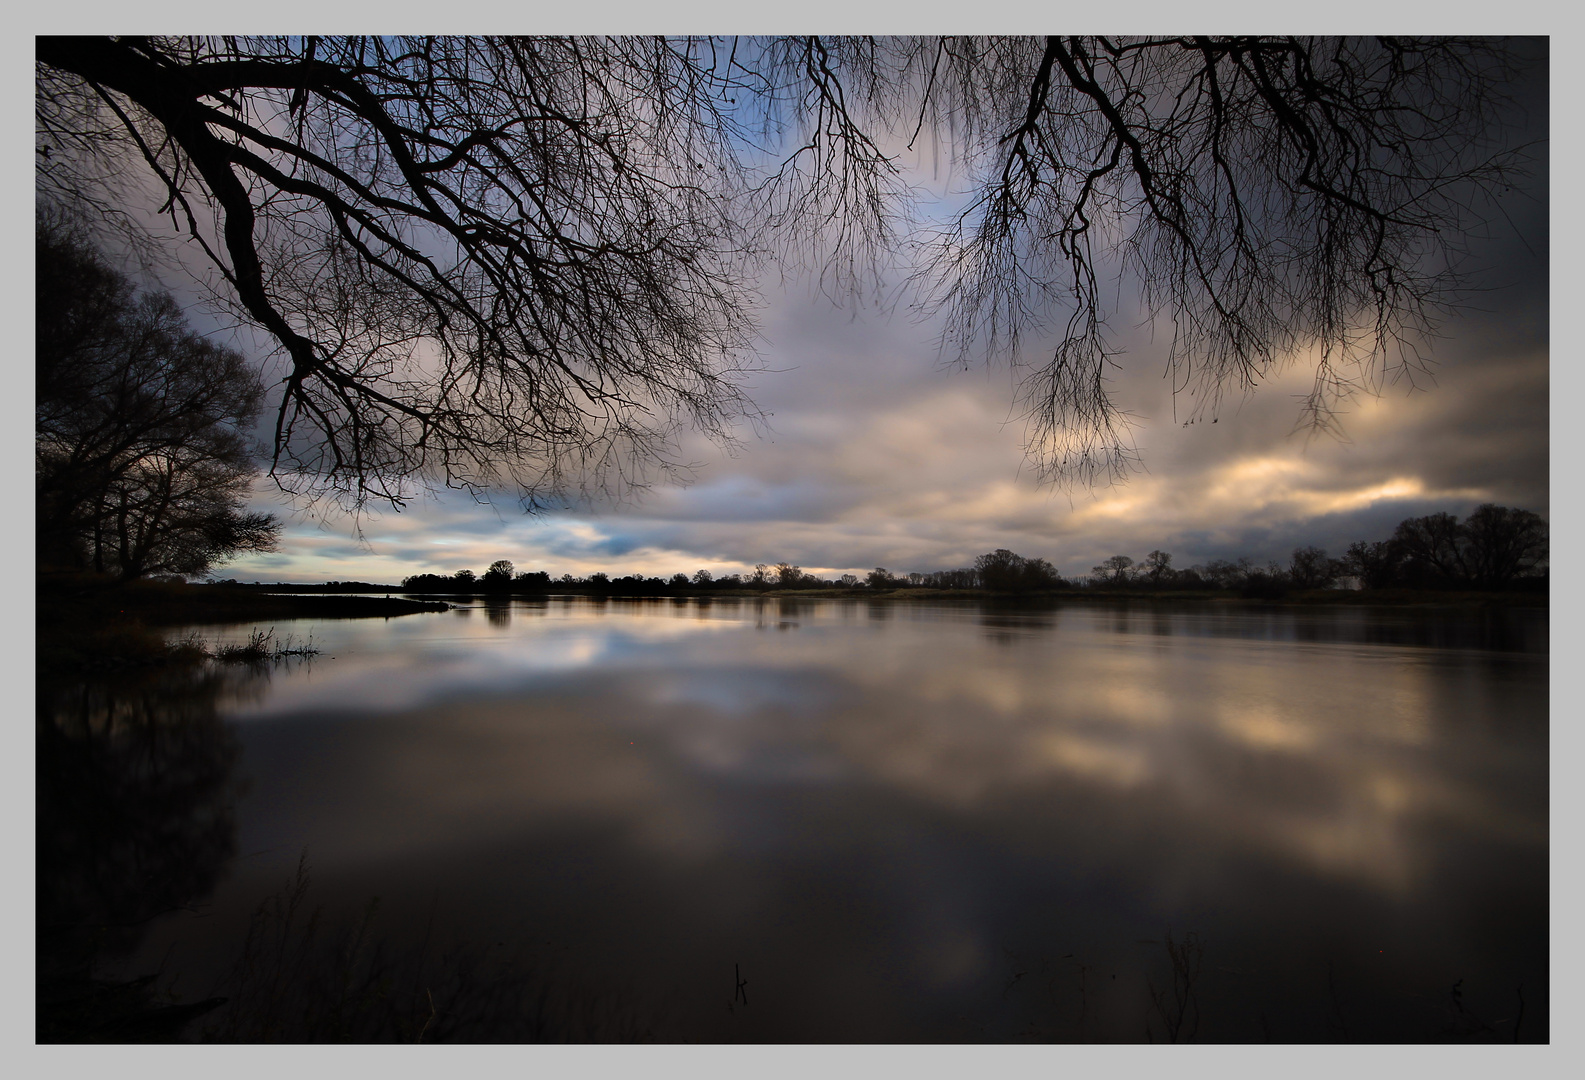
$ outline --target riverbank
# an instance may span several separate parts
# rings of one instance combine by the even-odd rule
[[[258,597],[265,595],[301,596],[383,592],[394,597],[441,597],[465,602],[513,599],[547,599],[564,596],[626,600],[639,599],[832,599],[916,602],[1005,602],[1028,603],[1073,602],[1244,605],[1248,604],[1369,606],[1468,607],[1548,607],[1548,593],[1545,589],[1525,591],[1464,591],[1398,588],[1371,590],[1326,589],[1293,591],[1266,596],[1245,596],[1230,590],[1151,590],[1131,588],[1073,588],[1023,592],[915,587],[876,591],[868,588],[720,589],[669,586],[641,592],[564,585],[532,591],[499,591],[435,592],[404,590],[401,586],[356,582],[321,584],[251,584],[231,583],[193,588]]]
[[[442,601],[392,597],[276,595],[262,592],[167,582],[112,583],[83,576],[37,578],[35,591],[36,673],[41,679],[112,669],[191,664],[205,659],[207,654],[191,643],[168,643],[159,630],[169,627],[303,619],[382,618],[448,610],[450,605]]]
[[[448,610],[450,605],[443,601],[406,598],[338,595],[290,595],[245,588],[160,582],[107,583],[79,577],[38,580],[36,598],[41,621],[139,622],[148,626],[194,625],[304,618],[355,618],[386,617]]]

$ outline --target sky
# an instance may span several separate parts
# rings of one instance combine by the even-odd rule
[[[551,573],[728,573],[785,560],[824,577],[883,566],[897,573],[969,566],[976,555],[1001,547],[1048,559],[1068,576],[1083,573],[1109,555],[1169,551],[1178,566],[1243,555],[1285,561],[1293,547],[1315,543],[1338,555],[1353,540],[1383,539],[1403,517],[1445,510],[1461,515],[1485,501],[1548,512],[1548,365],[1545,274],[1508,260],[1520,279],[1483,313],[1471,312],[1445,325],[1432,383],[1390,385],[1379,398],[1362,399],[1344,419],[1346,441],[1295,429],[1309,376],[1301,362],[1251,395],[1227,400],[1212,423],[1175,421],[1162,350],[1138,332],[1117,383],[1119,400],[1139,420],[1135,433],[1144,468],[1122,484],[1064,491],[1038,485],[1022,452],[1022,424],[1011,411],[1013,381],[1007,369],[949,369],[939,364],[931,327],[869,311],[843,311],[805,292],[780,295],[764,326],[766,371],[755,380],[751,396],[769,415],[764,432],[744,431],[735,454],[697,438],[684,443],[685,458],[702,463],[690,486],[660,485],[623,501],[527,515],[508,491],[483,504],[460,492],[442,492],[356,523],[341,515],[290,522],[278,553],[243,558],[218,573],[245,581],[396,580],[411,573],[483,569],[496,559]]]
[[[1250,395],[1231,394],[1213,415],[1184,426],[1194,404],[1163,378],[1170,327],[1133,325],[1126,310],[1113,319],[1114,341],[1125,348],[1113,385],[1119,403],[1138,420],[1133,433],[1144,467],[1124,483],[1063,490],[1040,486],[1022,448],[1023,425],[1012,409],[1014,381],[1006,367],[942,365],[933,324],[870,305],[835,306],[804,279],[764,286],[759,371],[747,388],[767,419],[758,431],[743,425],[735,449],[687,436],[680,456],[699,465],[687,486],[663,483],[617,500],[526,515],[510,490],[481,501],[461,491],[433,491],[400,511],[369,512],[356,519],[324,506],[301,513],[261,482],[254,505],[285,520],[279,551],[239,558],[213,575],[248,581],[398,581],[409,574],[484,569],[497,558],[552,575],[730,573],[785,561],[826,577],[884,567],[896,573],[957,568],[998,547],[1049,560],[1066,576],[1081,575],[1110,555],[1168,551],[1180,568],[1221,558],[1286,561],[1294,547],[1315,544],[1338,556],[1352,541],[1384,539],[1404,517],[1446,510],[1461,515],[1486,501],[1549,513],[1548,159],[1541,149],[1532,180],[1508,197],[1483,236],[1467,237],[1477,294],[1444,323],[1433,351],[1434,377],[1389,384],[1378,398],[1362,398],[1343,416],[1343,440],[1298,427],[1311,372],[1301,357]],[[1547,135],[1545,77],[1531,90],[1528,138]]]
[[[1466,238],[1475,292],[1440,326],[1430,376],[1388,383],[1379,396],[1357,399],[1343,417],[1343,438],[1304,430],[1298,406],[1313,372],[1301,356],[1249,395],[1230,394],[1214,414],[1185,426],[1195,401],[1173,395],[1164,374],[1169,327],[1134,324],[1123,311],[1111,324],[1124,353],[1113,384],[1119,403],[1133,415],[1142,468],[1123,483],[1062,490],[1040,485],[1023,451],[1023,424],[1012,408],[1014,379],[1006,367],[943,365],[932,322],[865,304],[834,305],[804,279],[764,287],[759,371],[748,390],[767,418],[758,433],[744,424],[734,449],[686,437],[681,457],[699,464],[689,485],[659,484],[615,500],[526,515],[510,490],[480,500],[459,491],[434,491],[403,509],[351,518],[326,508],[295,514],[263,484],[256,505],[286,518],[279,552],[240,558],[215,574],[245,581],[398,581],[409,574],[484,569],[497,558],[552,575],[730,573],[785,560],[827,578],[883,566],[895,573],[957,568],[998,547],[1049,560],[1066,576],[1081,575],[1110,555],[1169,551],[1177,567],[1242,556],[1285,563],[1295,547],[1313,544],[1339,556],[1352,541],[1385,539],[1405,517],[1443,511],[1463,515],[1484,501],[1549,513],[1549,216],[1546,148],[1541,147],[1530,179],[1505,198],[1484,229]],[[1525,139],[1547,135],[1545,78],[1528,93]]]

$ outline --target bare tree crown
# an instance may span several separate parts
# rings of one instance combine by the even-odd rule
[[[1019,367],[1028,448],[1045,480],[1090,482],[1123,474],[1135,452],[1107,382],[1115,356],[1106,298],[1124,281],[1171,322],[1173,385],[1212,409],[1224,389],[1254,386],[1301,349],[1317,356],[1309,418],[1326,427],[1339,400],[1410,365],[1458,283],[1456,248],[1475,193],[1500,188],[1521,152],[1494,140],[1491,116],[1517,66],[1502,42],[1463,39],[1163,38],[39,38],[36,102],[41,199],[124,218],[131,165],[155,177],[168,218],[220,268],[227,302],[276,338],[291,363],[279,394],[273,469],[285,485],[400,505],[423,481],[478,488],[513,483],[530,499],[590,484],[642,484],[653,468],[676,468],[675,435],[685,424],[723,441],[753,408],[743,390],[753,359],[754,282],[769,258],[809,260],[835,292],[883,277],[908,243],[919,304],[945,314],[945,345],[957,358],[1003,357]],[[971,196],[951,220],[923,232],[900,154],[927,135],[953,155]]]

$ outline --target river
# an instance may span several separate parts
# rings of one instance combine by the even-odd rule
[[[1041,606],[767,599],[604,601],[572,597],[498,602],[388,620],[297,621],[274,627],[320,650],[316,657],[210,678],[195,711],[140,690],[144,710],[172,709],[198,728],[125,799],[152,820],[91,874],[51,862],[63,898],[132,864],[172,880],[102,965],[122,978],[154,972],[171,1000],[229,999],[187,1028],[188,1037],[762,1041],[1545,1041],[1548,1037],[1548,645],[1546,612],[1078,602]],[[194,628],[213,643],[245,639],[252,627]]]

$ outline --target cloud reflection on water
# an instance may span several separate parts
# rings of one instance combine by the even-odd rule
[[[1140,817],[1196,836],[1226,856],[1257,853],[1403,897],[1442,854],[1424,847],[1423,832],[1435,820],[1544,845],[1545,822],[1498,810],[1468,777],[1481,737],[1436,745],[1439,731],[1500,710],[1491,685],[1460,686],[1458,654],[1340,642],[1301,645],[1195,634],[1192,619],[1155,614],[1119,637],[1119,612],[1083,608],[1001,617],[990,633],[977,633],[973,609],[897,608],[878,623],[859,604],[807,601],[789,605],[552,604],[519,611],[510,623],[413,621],[409,643],[347,639],[344,656],[277,680],[266,699],[239,712],[254,722],[300,714],[383,714],[384,738],[345,775],[344,783],[387,790],[348,798],[349,806],[383,806],[399,790],[416,825],[397,828],[385,814],[345,820],[363,851],[454,842],[454,838],[577,816],[624,824],[636,842],[703,858],[756,842],[730,820],[743,804],[733,785],[874,785],[961,812],[996,813],[1011,800],[1092,805],[1091,828]],[[1546,667],[1544,657],[1511,657],[1510,664]],[[1053,817],[1054,837],[1071,827]]]

